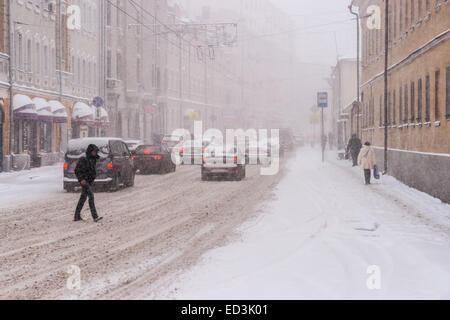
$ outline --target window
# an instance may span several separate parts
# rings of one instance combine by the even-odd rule
[[[107,76],[108,78],[112,78],[112,63],[111,50],[108,50],[107,53]]]
[[[450,120],[450,66],[446,68],[446,119],[449,120]]]
[[[27,62],[26,71],[28,72],[32,72],[32,44],[31,39],[28,39],[27,42]]]
[[[438,121],[440,117],[440,113],[439,106],[440,108],[439,93],[439,88],[440,84],[439,80],[440,76],[440,70],[436,70],[435,73],[435,88],[434,92],[435,104],[435,121]]]
[[[121,73],[122,67],[122,57],[120,52],[118,52],[117,55],[117,60],[116,65],[117,71],[116,69],[117,77],[118,79],[122,79],[122,71]]]
[[[393,36],[394,40],[397,39],[397,3],[398,2],[394,1],[394,5],[393,20]]]
[[[418,108],[417,111],[417,122],[421,123],[422,121],[422,109],[423,105],[422,92],[422,79],[420,79],[418,80],[417,95]]]
[[[106,24],[107,26],[111,26],[112,24],[112,9],[111,4],[108,0],[107,2],[106,15]]]
[[[40,44],[38,43],[36,43],[36,50],[35,54],[36,54],[35,72],[36,74],[40,74]]]
[[[426,77],[426,82],[425,87],[426,85],[425,92],[426,93],[425,100],[425,120],[426,122],[430,122],[430,108],[431,104],[430,99],[430,77],[428,74]]]
[[[424,0],[417,0],[418,4],[418,20],[420,21],[422,18],[422,1]]]
[[[79,57],[77,60],[77,80],[78,84],[81,84],[81,60]]]
[[[46,44],[43,49],[44,68],[43,72],[45,76],[48,76],[49,74],[48,55],[48,47]]]
[[[19,69],[23,71],[23,38],[22,34],[19,34],[18,37],[18,65]]]
[[[395,125],[396,125],[396,101],[397,103],[396,98],[396,91],[394,88],[393,95],[393,107],[392,114],[393,118],[392,120],[393,120],[392,124]]]
[[[51,127],[51,123],[44,122],[40,122],[40,150],[44,152],[51,152],[52,146],[52,138]]]
[[[400,87],[399,92],[399,123],[402,123],[403,121],[403,96],[402,98],[403,92],[402,87]]]
[[[409,7],[408,9],[409,0],[405,0],[405,31],[408,31],[408,23]]]
[[[410,111],[411,111],[410,118],[410,123],[414,123],[415,121],[415,83],[413,80],[411,83],[410,98],[411,102],[411,106]]]
[[[141,83],[141,61],[140,57],[138,57],[136,62],[136,66],[137,68],[136,73],[137,83]]]
[[[404,118],[404,123],[407,123],[409,119],[408,118],[408,87],[406,84],[404,87]]]

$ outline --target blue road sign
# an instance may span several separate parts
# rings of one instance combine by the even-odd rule
[[[98,108],[102,107],[104,103],[103,99],[100,97],[96,97],[95,99],[94,97],[93,104],[94,106]]]
[[[328,93],[326,92],[319,92],[318,95],[318,102],[317,104],[319,108],[327,108],[328,106]]]

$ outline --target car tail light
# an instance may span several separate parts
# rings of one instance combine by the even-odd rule
[[[145,155],[150,155],[151,153],[152,152],[148,149],[145,149],[144,152]]]
[[[131,159],[134,160],[135,160],[135,156],[131,156]]]
[[[155,160],[161,160],[162,158],[162,156],[156,156],[152,158]]]
[[[69,165],[66,163],[65,164],[64,162],[63,167],[66,172],[69,168]]]
[[[113,164],[114,163],[110,162],[107,164],[107,168],[110,170],[114,169],[113,168]]]
[[[238,157],[235,156],[234,158],[234,162],[236,165],[238,161]]]

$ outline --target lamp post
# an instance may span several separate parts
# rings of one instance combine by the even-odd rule
[[[356,17],[357,31],[357,109],[356,107],[357,113],[357,121],[356,119],[357,127],[356,134],[357,132],[358,137],[360,137],[360,103],[361,103],[360,98],[360,18],[359,13],[353,11],[353,4],[354,0],[349,6],[349,10],[351,14],[352,14]],[[352,116],[354,112],[354,108],[352,108]],[[353,126],[353,120],[351,120],[352,124]]]

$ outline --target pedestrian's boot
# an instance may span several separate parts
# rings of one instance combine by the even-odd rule
[[[103,218],[104,217],[100,217],[96,216],[98,217],[94,218],[94,222],[96,222],[96,223],[102,220]]]
[[[80,215],[75,215],[74,220],[74,222],[84,221],[81,217]]]

